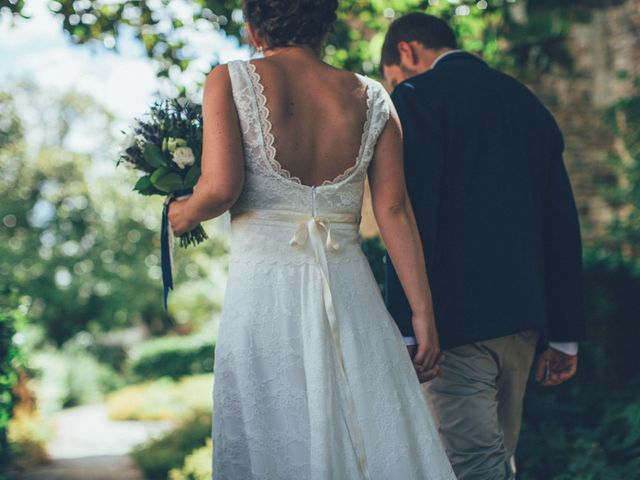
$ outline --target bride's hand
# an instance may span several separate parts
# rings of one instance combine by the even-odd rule
[[[436,369],[442,361],[440,350],[439,340],[433,316],[414,315],[412,319],[412,323],[417,343],[417,351],[413,359],[413,363],[417,373],[422,382],[424,373]]]
[[[168,220],[176,236],[182,235],[190,231],[197,226],[197,222],[195,223],[187,216],[186,207],[187,199],[180,200],[175,200],[170,203],[168,211]]]

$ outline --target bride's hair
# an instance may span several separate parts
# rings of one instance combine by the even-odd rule
[[[270,48],[297,45],[305,45],[320,46],[335,22],[338,0],[242,0],[242,6],[245,18],[253,27]]]

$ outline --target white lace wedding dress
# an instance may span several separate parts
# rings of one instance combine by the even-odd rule
[[[356,165],[334,180],[317,187],[305,186],[278,164],[261,80],[251,62],[236,61],[228,66],[242,131],[246,168],[244,192],[232,211],[230,263],[227,288],[216,350],[214,400],[214,475],[217,480],[272,479],[276,480],[427,479],[455,479],[438,436],[399,332],[388,313],[359,242],[358,225],[366,173],[378,137],[389,117],[389,99],[381,84],[362,76],[368,91],[368,112]]]

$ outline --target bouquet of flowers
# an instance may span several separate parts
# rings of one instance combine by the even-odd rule
[[[149,113],[143,118],[137,119],[126,141],[117,163],[142,172],[133,189],[142,195],[162,195],[166,197],[162,220],[161,245],[161,260],[163,276],[165,308],[169,288],[173,289],[172,270],[172,249],[173,237],[167,218],[168,206],[173,199],[182,198],[191,194],[201,174],[200,162],[202,150],[202,115],[200,106],[181,99],[161,101],[151,106]],[[195,229],[180,236],[180,246],[185,247],[201,243],[207,236],[202,226],[198,225]]]

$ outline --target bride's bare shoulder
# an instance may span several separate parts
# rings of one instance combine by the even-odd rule
[[[221,83],[229,81],[229,64],[219,64],[210,71],[207,77],[205,84],[206,89],[206,85],[214,83]]]
[[[229,75],[229,68],[228,64],[220,64],[211,70],[211,71],[207,76],[204,87],[203,107],[212,101],[218,101],[227,97],[229,97],[232,89],[230,76]]]

